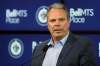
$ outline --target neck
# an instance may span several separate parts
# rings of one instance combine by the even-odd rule
[[[62,39],[59,37],[52,37],[52,40],[54,44],[60,40]]]
[[[55,44],[63,38],[66,37],[64,36],[68,34],[66,32],[66,34],[62,36],[58,36],[56,37],[52,36],[53,45],[54,44]]]

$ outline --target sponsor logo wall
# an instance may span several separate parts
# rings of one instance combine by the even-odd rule
[[[99,0],[92,1],[88,0],[82,0],[84,1],[78,0],[77,1],[71,0],[51,0],[53,1],[47,0],[41,0],[43,1],[37,0],[25,0],[27,1],[21,0],[13,0],[15,1],[11,0],[7,1],[5,0],[1,0],[2,5],[1,3],[0,6],[1,4],[0,13],[0,30],[24,30],[41,31],[47,31],[47,18],[46,13],[47,15],[48,5],[49,5],[55,2],[65,1],[64,2],[64,4],[69,8],[70,20],[72,25],[71,26],[71,30],[78,31],[95,31],[100,30],[99,27],[100,29],[99,23],[100,25],[99,19],[100,15],[99,10],[100,12],[100,9],[98,5],[99,5]]]
[[[100,28],[99,24],[100,25],[99,19],[100,15],[99,12],[100,10],[99,5],[98,7],[100,1],[98,0],[94,0],[96,1],[92,0],[93,1],[88,0],[81,0],[83,1],[79,0],[75,1],[76,0],[64,0],[64,2],[67,8],[68,7],[69,7],[71,22],[72,25],[71,30],[77,31],[75,30],[80,31],[100,31],[99,27]]]
[[[26,30],[30,31],[28,30],[36,31],[47,30],[47,20],[46,13],[47,15],[48,5],[49,5],[55,2],[60,2],[60,0],[51,0],[53,1],[47,0],[40,0],[42,1],[38,0],[25,0],[27,1],[23,0],[13,0],[15,1],[11,0],[7,1],[5,0],[1,0],[0,3],[1,1],[0,8],[0,30],[6,30],[4,31],[9,30],[7,31],[14,30],[23,30],[21,31]]]
[[[49,34],[45,35],[41,34],[31,35],[16,35],[12,34],[14,35],[0,35],[0,52],[1,50],[0,62],[3,62],[1,63],[0,64],[0,65],[5,66],[7,66],[9,64],[11,66],[19,66],[23,65],[24,66],[28,66],[30,62],[32,57],[32,53],[34,52],[35,47],[39,45],[41,43],[46,40],[49,40],[50,39],[50,35]],[[97,66],[98,66],[100,65],[99,61],[100,63],[100,37],[99,39],[100,35],[80,35],[86,37],[90,39],[90,42],[91,40],[93,44],[92,45],[94,53],[95,51],[96,57],[96,62]]]
[[[50,39],[50,36],[48,35],[41,35],[43,34],[37,35],[18,35],[14,34],[12,35],[0,35],[0,49],[1,53],[0,58],[0,65],[3,66],[7,66],[9,64],[11,66],[23,66],[21,65],[26,66],[28,66],[30,62],[32,57],[32,53],[34,52],[35,47],[39,45],[39,43],[40,43],[46,40],[46,39]]]

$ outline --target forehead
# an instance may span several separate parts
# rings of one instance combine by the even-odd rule
[[[61,8],[51,8],[48,12],[48,14],[50,14],[54,12],[57,13],[55,12],[59,13],[58,12],[62,13],[66,13],[66,10],[65,10]]]
[[[66,11],[63,9],[54,8],[50,9],[47,15],[47,17],[54,17],[52,16],[56,17],[54,16],[58,17],[59,15],[62,16],[66,16]]]

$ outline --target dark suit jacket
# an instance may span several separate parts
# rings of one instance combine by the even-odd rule
[[[74,35],[70,33],[68,38],[65,44],[64,45],[64,46],[59,56],[56,66],[96,66],[96,64],[95,61],[96,63],[95,55],[92,50],[94,49],[91,49],[91,43],[87,40],[78,36]],[[35,51],[34,51],[32,59],[31,66],[42,66],[43,61],[45,56],[45,52],[43,50],[44,46],[49,42],[47,41],[42,44],[36,47]]]

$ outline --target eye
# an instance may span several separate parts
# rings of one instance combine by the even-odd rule
[[[57,19],[53,19],[49,20],[49,22],[55,22],[56,20]]]
[[[59,21],[64,21],[66,19],[64,18],[59,18]]]

